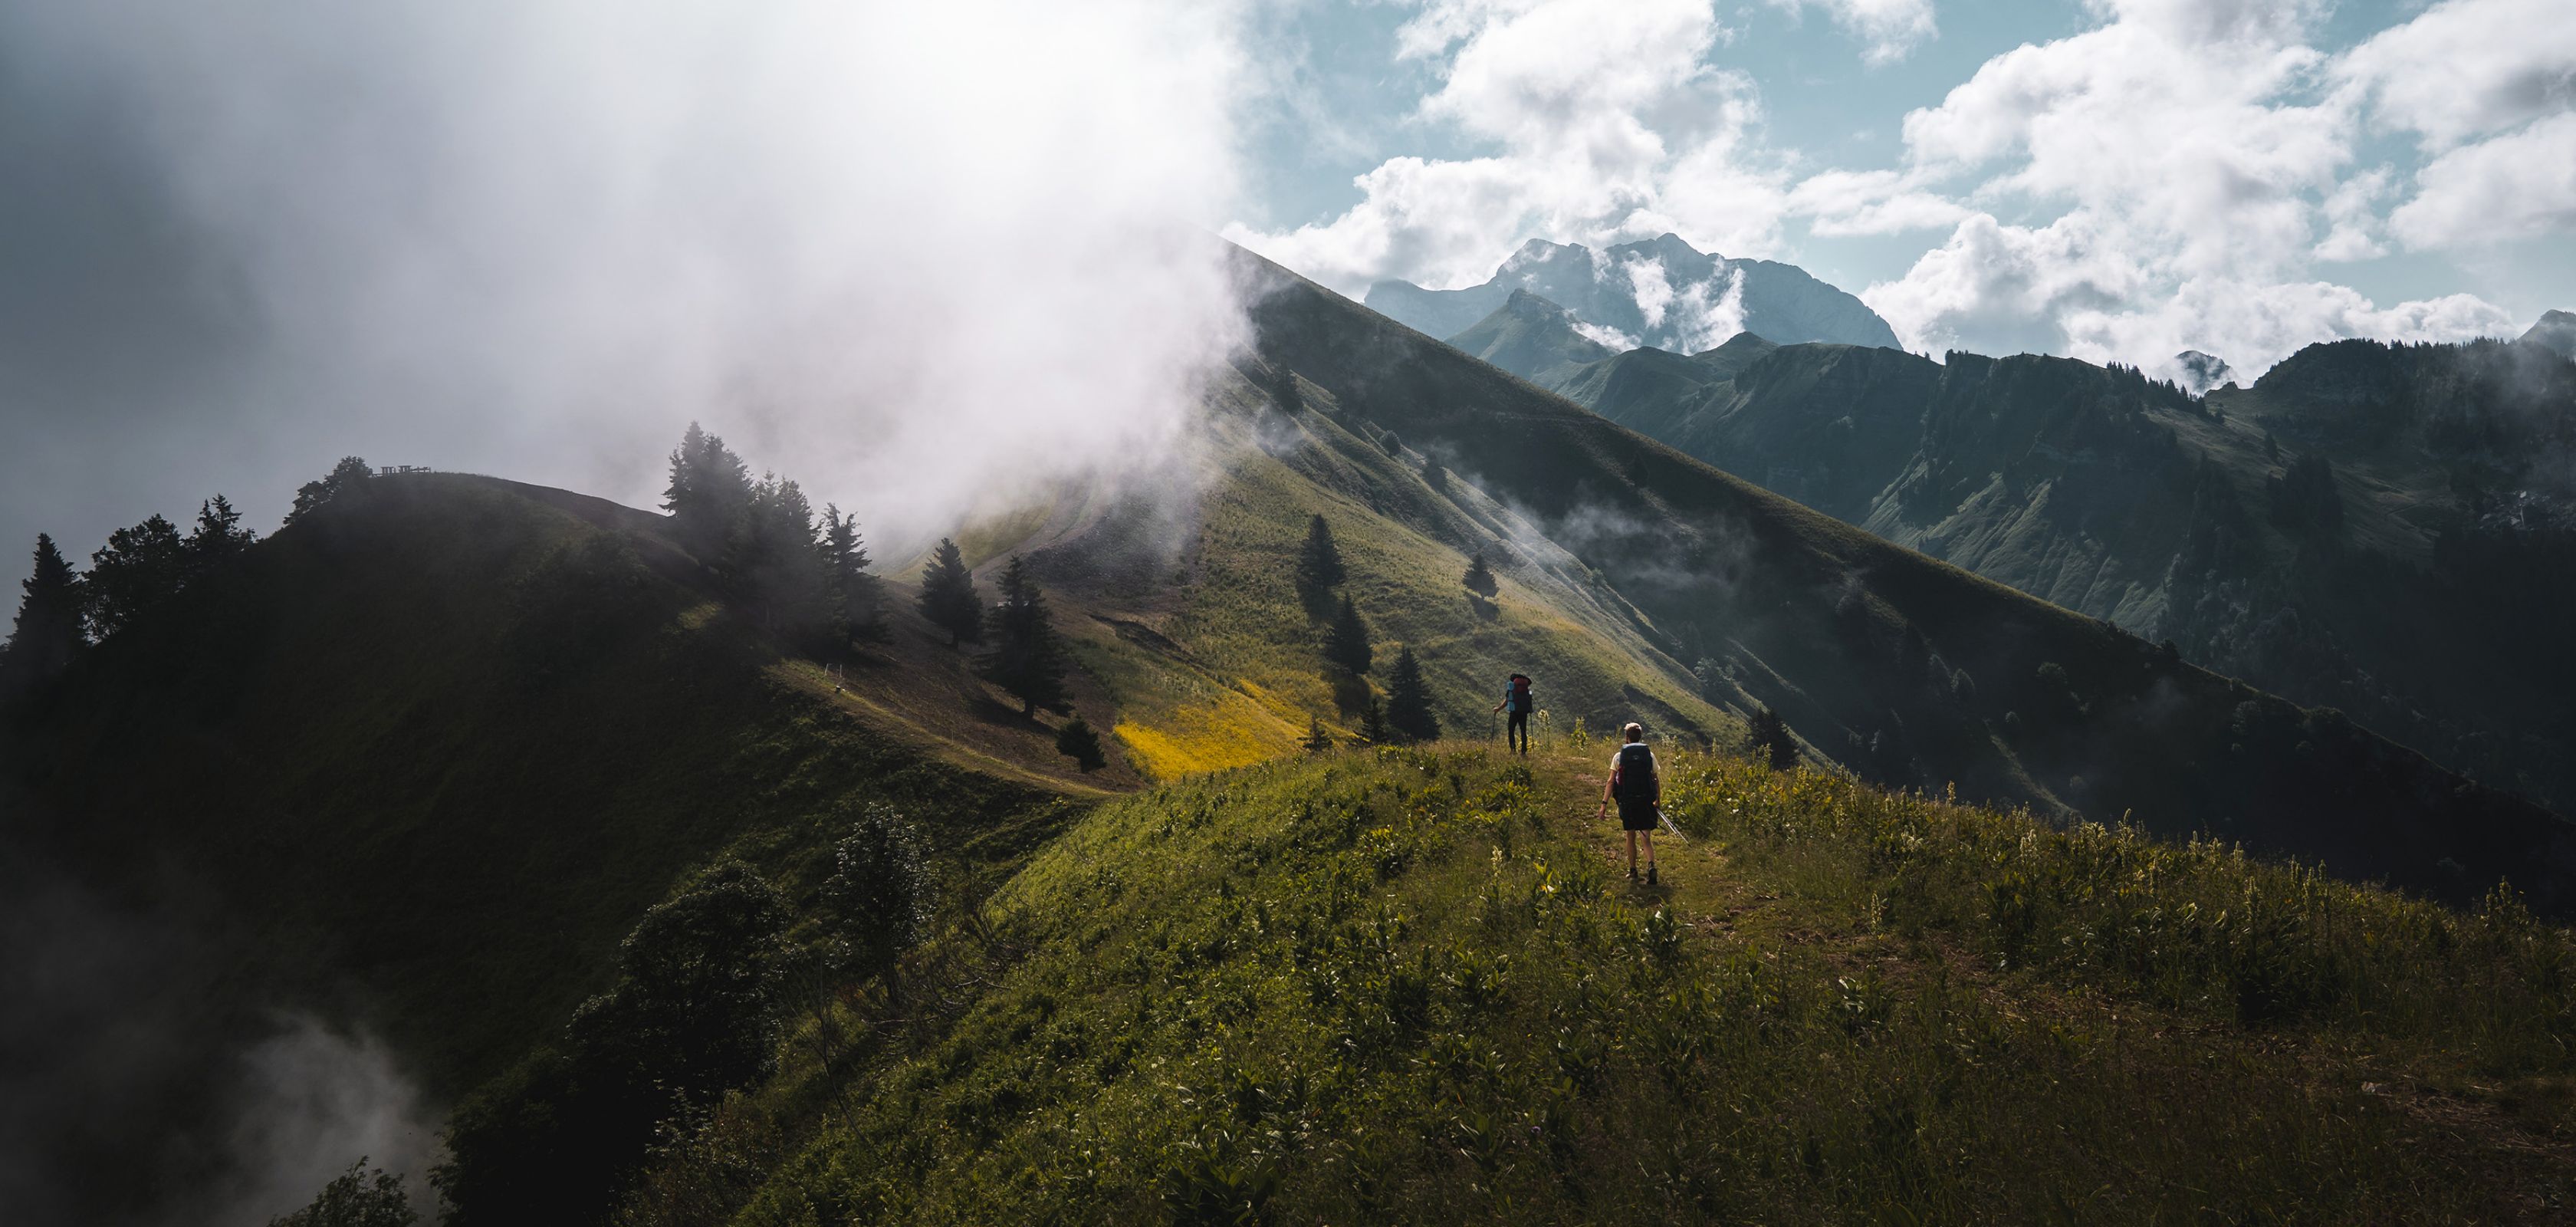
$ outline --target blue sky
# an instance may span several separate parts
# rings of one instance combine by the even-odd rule
[[[2190,345],[2259,369],[2308,341],[2341,335],[2445,339],[2519,329],[2548,308],[2576,306],[2576,27],[2559,0],[2264,4],[2225,0],[1979,3],[1928,0],[1425,0],[1419,3],[1296,3],[1260,9],[1245,37],[1261,76],[1240,115],[1242,193],[1233,237],[1350,292],[1389,275],[1441,286],[1479,282],[1521,238],[1606,243],[1672,229],[1706,250],[1787,260],[1868,298],[1916,348],[2036,349],[2154,365]],[[1583,177],[1626,188],[1586,195]]]

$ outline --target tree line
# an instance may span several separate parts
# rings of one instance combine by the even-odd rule
[[[196,522],[186,534],[159,513],[110,535],[108,543],[92,554],[86,574],[74,567],[47,533],[37,536],[30,576],[21,582],[22,598],[7,642],[0,645],[0,702],[22,697],[64,673],[83,652],[189,589],[223,573],[257,538],[240,524],[241,515],[222,494],[203,500]]]
[[[755,481],[746,463],[717,436],[693,421],[669,459],[669,479],[662,508],[672,515],[672,537],[712,572],[720,585],[770,633],[806,651],[835,656],[854,643],[885,639],[879,587],[855,517],[827,501],[819,517],[798,482],[766,471]]]

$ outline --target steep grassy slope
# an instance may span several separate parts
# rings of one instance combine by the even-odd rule
[[[1494,1222],[2467,1222],[2542,1218],[2576,1171],[2566,1148],[2570,939],[2503,900],[2471,918],[2196,847],[1893,796],[1813,772],[1778,776],[1736,759],[1667,754],[1673,812],[1692,840],[1664,845],[1660,888],[1622,882],[1605,827],[1588,821],[1602,747],[1553,744],[1532,764],[1458,747],[1329,755],[1196,780],[1102,806],[1015,876],[979,918],[914,960],[893,992],[863,997],[787,1071],[672,1153],[625,1216],[630,1224]]]
[[[2339,872],[2466,898],[2509,873],[2556,909],[2576,860],[2564,823],[2524,802],[2464,783],[2330,712],[2309,712],[2188,665],[2138,638],[1903,549],[1706,466],[1247,256],[1243,276],[1261,290],[1254,312],[1263,359],[1328,392],[1340,409],[1392,430],[1479,489],[1501,493],[1642,610],[1673,657],[1706,662],[1709,694],[1726,705],[1773,704],[1802,736],[1878,780],[1937,788],[1954,781],[1964,794],[2113,818],[2125,813],[2157,831],[2216,830],[2265,850],[2323,859]],[[1893,351],[1840,350],[1861,363],[1907,360]],[[1854,425],[1852,447],[1875,448]]]

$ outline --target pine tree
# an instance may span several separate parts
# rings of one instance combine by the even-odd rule
[[[952,649],[964,643],[982,641],[984,624],[983,607],[972,576],[962,560],[962,554],[953,541],[943,537],[923,572],[918,600],[923,614],[937,627],[950,632]]]
[[[1407,741],[1435,740],[1440,734],[1440,727],[1432,707],[1425,680],[1415,655],[1409,645],[1401,649],[1389,677],[1389,690],[1386,707],[1386,718],[1393,730]]]
[[[674,536],[685,546],[703,558],[716,554],[735,536],[739,520],[751,506],[754,490],[747,465],[720,438],[692,422],[679,448],[670,455],[670,480],[662,507],[672,514]]]
[[[1389,731],[1382,702],[1375,694],[1371,694],[1362,714],[1360,734],[1363,740],[1372,745],[1383,745],[1389,742]]]
[[[1784,722],[1775,710],[1766,705],[1759,707],[1747,722],[1746,750],[1762,759],[1772,770],[1785,770],[1797,762],[1798,749]]]
[[[11,697],[59,676],[87,644],[83,618],[83,581],[48,536],[40,533],[35,549],[32,575],[21,583],[23,597],[8,641],[0,647],[0,698]]]
[[[1498,583],[1479,550],[1471,558],[1470,564],[1463,576],[1464,587],[1479,595],[1490,598],[1498,592]]]
[[[93,553],[91,567],[83,586],[87,594],[86,611],[92,636],[103,640],[176,594],[186,581],[188,560],[185,544],[173,524],[157,513],[138,525],[112,533],[106,546]]]
[[[202,503],[199,517],[185,544],[190,579],[217,571],[256,541],[256,534],[239,526],[241,515],[222,494],[218,494]]]
[[[1319,718],[1310,717],[1310,731],[1302,743],[1304,749],[1311,754],[1320,754],[1333,748],[1334,743],[1332,737],[1324,730]]]
[[[1447,470],[1435,460],[1426,459],[1423,466],[1422,475],[1427,486],[1436,491],[1445,491],[1448,477]]]
[[[1065,701],[1066,658],[1042,593],[1023,558],[1013,555],[1000,581],[1000,595],[988,618],[992,645],[979,662],[980,673],[1023,702],[1023,715],[1033,717],[1038,707],[1059,708]]]
[[[1302,545],[1296,571],[1296,583],[1302,593],[1319,593],[1338,586],[1345,581],[1346,573],[1328,524],[1319,513],[1311,517],[1308,533]]]
[[[2277,463],[2279,459],[2279,449],[2276,439],[2270,431],[2266,430],[2263,437],[2263,444],[2267,462]]]
[[[1075,759],[1079,770],[1087,774],[1104,766],[1107,762],[1101,742],[1095,730],[1078,713],[1058,730],[1055,742],[1058,753]]]
[[[811,506],[797,482],[766,473],[751,489],[748,503],[733,525],[717,569],[730,588],[757,611],[765,630],[802,639],[815,636],[830,620],[828,577]]]
[[[853,515],[841,514],[835,505],[827,503],[823,519],[822,538],[818,546],[822,557],[831,617],[844,637],[882,640],[881,594],[876,577],[867,571],[871,563]]]
[[[1369,629],[1358,613],[1352,600],[1345,594],[1339,605],[1327,632],[1324,650],[1326,660],[1355,674],[1363,674],[1369,671],[1373,660]]]

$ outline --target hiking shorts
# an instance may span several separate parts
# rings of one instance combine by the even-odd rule
[[[1630,801],[1622,799],[1617,803],[1623,828],[1628,831],[1651,831],[1658,828],[1660,813],[1658,804],[1651,801]]]

